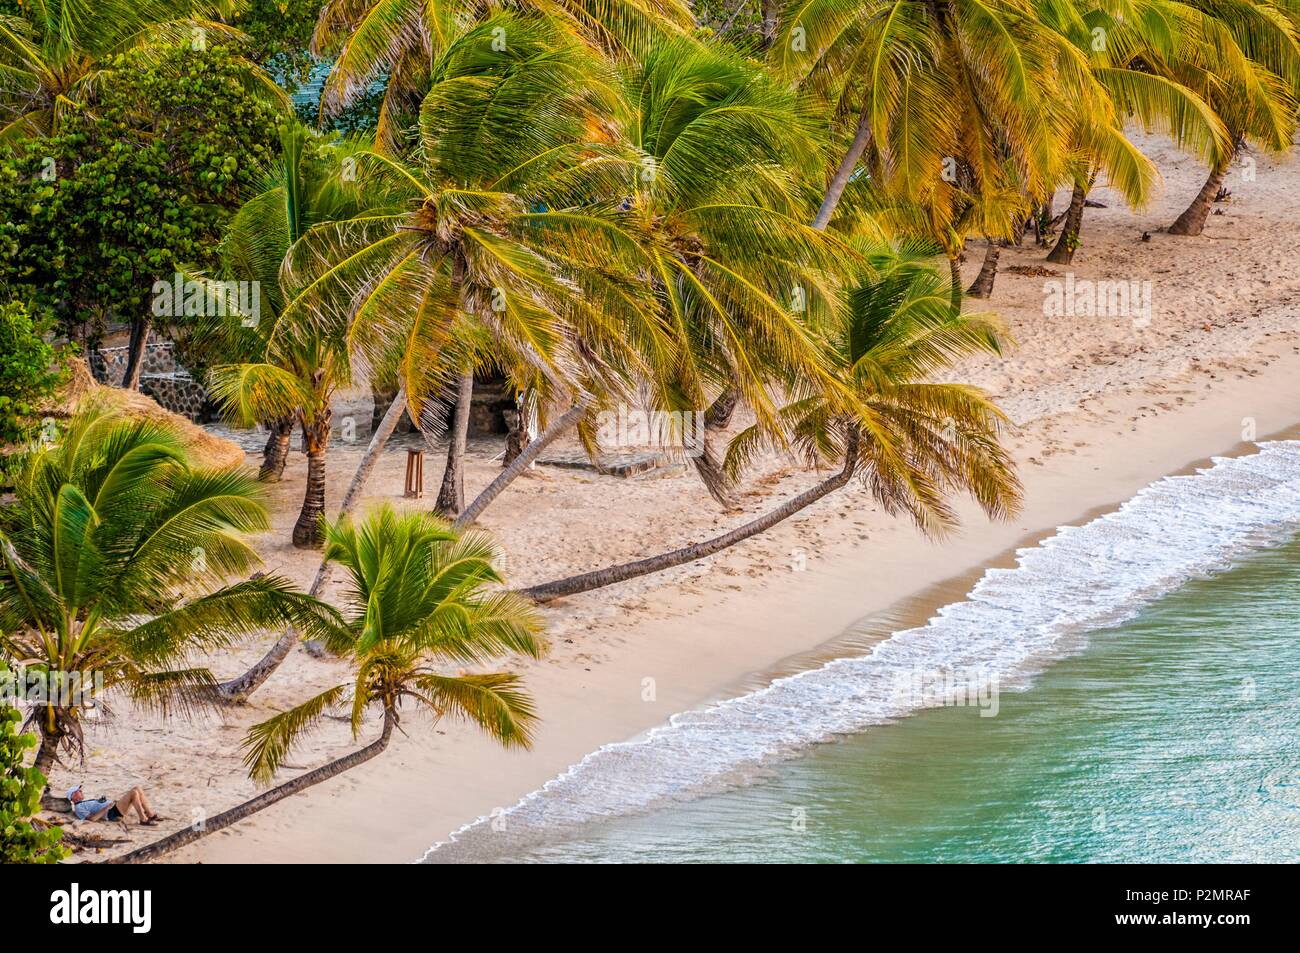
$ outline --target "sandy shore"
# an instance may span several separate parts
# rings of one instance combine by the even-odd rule
[[[1010,437],[1027,493],[1024,512],[1011,523],[989,525],[968,505],[963,530],[942,542],[925,541],[909,524],[883,517],[860,489],[835,495],[772,531],[703,563],[568,600],[546,610],[552,650],[541,662],[518,664],[543,716],[536,747],[528,753],[501,753],[461,725],[407,722],[407,732],[379,759],[175,855],[181,861],[410,861],[460,825],[518,799],[602,744],[634,737],[678,711],[751,689],[859,620],[999,559],[1005,561],[1013,548],[1124,500],[1150,481],[1216,454],[1237,452],[1300,421],[1296,382],[1300,377],[1300,227],[1294,215],[1300,177],[1294,165],[1258,161],[1253,178],[1228,181],[1235,194],[1198,239],[1174,239],[1157,232],[1199,188],[1203,171],[1154,140],[1146,146],[1167,177],[1166,193],[1148,210],[1136,215],[1116,206],[1103,188],[1093,197],[1113,207],[1087,211],[1081,249],[1070,269],[1044,264],[1041,248],[1009,249],[1002,266],[1050,269],[1053,275],[1002,273],[989,307],[1004,314],[1020,346],[1003,360],[970,365],[956,375],[992,390],[1018,426]],[[746,517],[719,511],[690,472],[656,471],[628,480],[539,467],[508,490],[482,520],[509,553],[512,580],[524,585],[699,540]],[[239,741],[248,725],[347,676],[341,665],[296,652],[247,708],[190,722],[157,723],[122,712],[113,724],[92,732],[85,769],[55,771],[54,787],[83,778],[93,793],[143,783],[164,813],[180,822],[214,813],[254,793],[240,766]],[[1046,317],[1043,284],[1069,272],[1077,278],[1151,281],[1151,321],[1139,328],[1128,317]],[[269,568],[309,583],[316,561],[285,543],[302,493],[302,458],[294,457],[288,480],[274,489],[276,530],[259,543]],[[775,456],[747,485],[742,504],[750,515],[819,478]],[[354,745],[344,724],[330,724],[290,760],[285,776],[336,757]],[[371,498],[400,502],[404,455],[399,449],[386,455],[371,484]],[[360,453],[359,445],[340,444],[329,465],[335,502]],[[467,472],[471,493],[495,474],[494,445],[477,446]],[[221,675],[239,671],[266,647],[263,643],[211,662]],[[966,272],[972,278],[982,251],[972,246]]]

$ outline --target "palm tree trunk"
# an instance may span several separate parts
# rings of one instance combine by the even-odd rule
[[[722,461],[715,445],[715,437],[729,426],[740,396],[738,390],[729,384],[704,413],[703,447],[700,454],[693,458],[693,463],[702,481],[712,497],[723,507],[730,510],[737,507],[731,484],[723,470]]]
[[[819,230],[825,229],[830,221],[857,164],[867,147],[870,137],[868,103],[864,102],[850,147],[833,176],[818,212],[812,223],[812,227]]]
[[[446,465],[442,482],[435,506],[438,512],[449,517],[455,517],[464,510],[464,459],[466,448],[474,379],[472,371],[466,371],[459,378],[456,404],[450,431]]]
[[[340,507],[339,518],[350,515],[359,501],[364,488],[378,461],[380,455],[406,408],[406,392],[404,387],[399,391],[372,435],[370,443],[354,475]],[[285,631],[263,658],[242,675],[221,684],[218,690],[222,700],[229,703],[242,702],[266,681],[288,655],[299,639],[297,631],[291,628]],[[322,559],[309,593],[313,598],[318,598],[328,580],[331,563]]]
[[[759,50],[769,50],[775,40],[782,5],[780,0],[761,0],[762,22],[762,38],[759,46]]]
[[[986,253],[980,270],[975,280],[967,290],[966,296],[985,299],[991,296],[994,287],[1001,247],[1000,242],[986,235]]]
[[[1041,247],[1046,245],[1046,232],[1044,226],[1051,221],[1054,197],[1049,194],[1045,202],[1036,208],[1034,226],[1036,244]]]
[[[293,545],[297,548],[316,548],[319,544],[320,520],[325,511],[326,483],[326,455],[329,441],[332,412],[327,408],[310,424],[304,422],[302,429],[308,464],[307,484],[302,507],[297,521],[293,529]]]
[[[281,481],[288,459],[294,421],[291,417],[268,422],[268,436],[263,453],[263,462],[259,470],[258,479],[263,482],[275,483]]]
[[[954,312],[960,312],[963,297],[960,255],[948,258],[950,274],[950,306]]]
[[[577,423],[589,405],[589,401],[583,399],[571,407],[562,415],[556,419],[535,439],[529,442],[511,462],[475,499],[456,516],[453,525],[458,529],[473,522],[494,499],[535,460],[548,445]]]
[[[122,385],[124,389],[138,391],[152,325],[151,318],[134,318],[131,323],[131,330],[127,365],[125,369]]]
[[[1187,236],[1195,236],[1200,235],[1230,167],[1231,157],[1221,165],[1213,169],[1197,196],[1170,227],[1167,232],[1172,235]]]
[[[520,591],[521,595],[540,602],[588,591],[705,558],[768,529],[846,485],[852,477],[857,464],[859,436],[855,428],[849,432],[843,467],[839,473],[755,519],[729,532],[700,543],[684,547],[656,556],[606,568],[531,587]]]
[[[39,720],[40,743],[34,763],[34,767],[40,771],[48,780],[51,771],[58,759],[58,750],[63,738],[63,734],[56,731],[50,731],[44,720]]]
[[[295,794],[340,774],[372,759],[385,750],[390,742],[394,724],[393,714],[386,712],[382,732],[378,739],[365,747],[286,782],[232,808],[207,819],[200,825],[195,824],[131,852],[105,862],[109,864],[128,864],[148,862],[196,841],[209,834],[225,829],[254,814]]]
[[[1046,260],[1058,264],[1071,264],[1075,252],[1079,244],[1079,239],[1087,192],[1086,186],[1081,181],[1076,181],[1072,190],[1071,199],[1056,246],[1048,255]]]

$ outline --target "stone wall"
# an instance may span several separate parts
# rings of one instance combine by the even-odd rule
[[[147,344],[140,381],[140,392],[154,399],[166,409],[196,422],[212,417],[212,410],[204,386],[176,361],[173,344],[167,340]],[[121,387],[130,355],[128,346],[96,349],[92,354],[91,368],[96,379],[104,384]]]

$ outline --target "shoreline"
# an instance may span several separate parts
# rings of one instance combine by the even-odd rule
[[[1244,363],[1173,410],[1136,415],[1167,380],[1096,402],[1092,408],[1041,418],[1022,427],[1012,440],[1026,488],[1026,510],[1011,523],[991,524],[974,518],[974,507],[962,501],[963,529],[945,543],[931,543],[903,522],[872,519],[868,541],[840,539],[808,558],[807,568],[730,593],[675,594],[666,616],[618,622],[619,653],[581,671],[543,661],[523,669],[543,720],[537,743],[530,753],[505,753],[454,727],[444,735],[416,722],[383,758],[175,854],[174,862],[282,861],[287,862],[410,862],[463,825],[511,805],[604,744],[636,738],[674,714],[731,697],[811,665],[871,615],[902,613],[947,589],[943,602],[961,597],[986,567],[1007,564],[1017,548],[1115,507],[1161,476],[1187,471],[1214,456],[1240,455],[1254,445],[1241,439],[1244,418],[1252,418],[1260,441],[1283,435],[1300,422],[1289,385],[1300,373],[1300,334],[1271,334],[1255,345],[1276,355]],[[1037,463],[1036,448],[1045,431],[1082,446]],[[813,519],[853,510],[848,493],[825,500]],[[646,677],[654,679],[654,699],[643,700]],[[885,564],[871,559],[887,552]]]

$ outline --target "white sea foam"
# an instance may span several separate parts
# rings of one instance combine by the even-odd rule
[[[1024,682],[1048,660],[1078,649],[1080,633],[1124,620],[1149,601],[1197,576],[1227,566],[1237,554],[1290,534],[1300,523],[1300,440],[1264,443],[1253,456],[1214,459],[1212,466],[1191,475],[1164,478],[1147,487],[1115,511],[1081,526],[1064,527],[1039,545],[1018,551],[1016,568],[988,570],[963,601],[943,607],[926,625],[896,633],[861,656],[839,659],[726,702],[677,715],[639,740],[604,746],[510,808],[465,826],[424,855],[427,862],[495,855],[584,822],[644,810],[665,800],[698,795],[752,768],[806,746],[901,717],[918,707],[916,699],[897,688],[914,671],[995,671],[1003,687]]]

